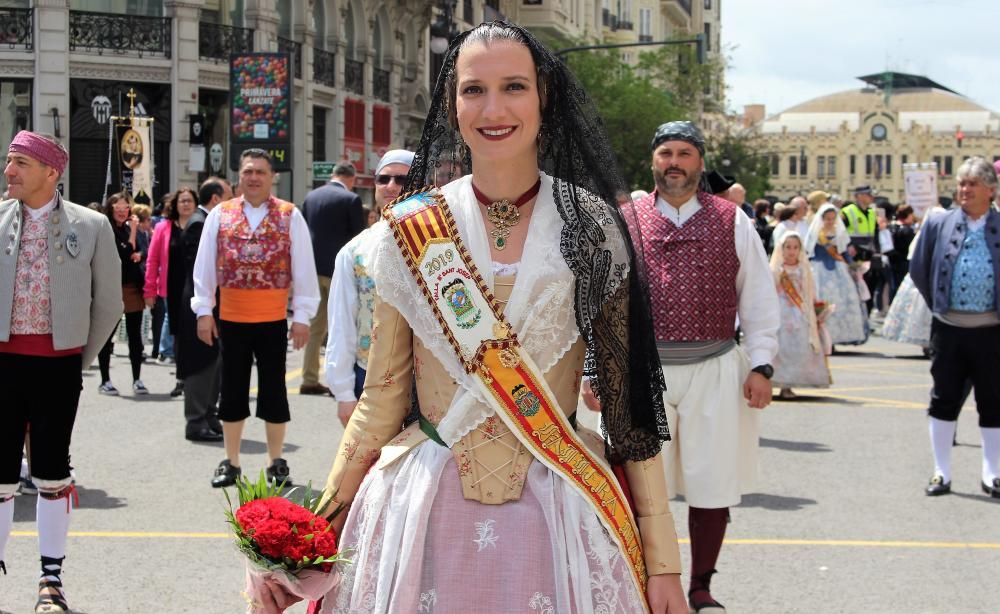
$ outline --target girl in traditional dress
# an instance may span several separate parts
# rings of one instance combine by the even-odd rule
[[[796,398],[791,387],[826,387],[830,385],[831,379],[821,338],[816,312],[816,293],[812,271],[803,249],[803,240],[799,232],[789,231],[780,238],[771,257],[771,266],[779,297],[780,310],[779,351],[774,360],[774,375],[771,381],[780,388],[779,398],[786,399]]]
[[[409,177],[410,188],[433,182],[439,163],[459,161],[473,173],[418,195],[403,196],[376,227],[373,271],[376,293],[373,336],[364,391],[347,426],[327,484],[328,511],[341,502],[349,506],[339,543],[352,554],[340,585],[316,607],[321,613],[510,612],[609,613],[688,612],[679,580],[680,562],[659,448],[668,436],[662,399],[663,380],[655,347],[646,286],[616,195],[628,193],[593,105],[563,64],[523,28],[492,21],[455,38],[447,55]],[[539,420],[551,446],[576,433],[560,415],[572,416],[585,373],[600,397],[606,442],[598,446],[620,465],[634,499],[642,555],[619,544],[628,531],[608,531],[607,514],[629,507],[603,507],[574,485],[575,477],[537,447],[532,433],[518,428],[517,415]],[[497,317],[488,338],[518,340],[521,354],[500,356],[507,374],[519,364],[536,371],[546,386],[511,386],[512,402],[499,401],[508,389],[483,394],[483,381],[505,381],[493,368],[464,362],[477,344],[479,323]],[[423,255],[450,243],[438,235],[450,227],[460,238],[461,246],[427,262]],[[264,611],[279,611],[293,599],[273,585]],[[419,422],[400,432],[415,388],[420,410]],[[592,476],[588,457],[572,454],[576,468]],[[553,401],[557,413],[540,410],[537,392]],[[426,250],[411,251],[428,236],[438,236]]]
[[[826,302],[831,311],[824,322],[833,344],[861,344],[867,340],[867,316],[855,282],[849,270],[847,249],[850,239],[834,205],[827,203],[820,208],[811,225],[805,244],[805,252],[811,261],[813,274],[816,280],[819,300]]]

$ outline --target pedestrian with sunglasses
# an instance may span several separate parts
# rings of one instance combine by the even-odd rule
[[[337,402],[339,420],[346,425],[356,406],[364,386],[372,337],[372,327],[375,296],[375,286],[371,276],[372,250],[375,246],[376,228],[369,228],[347,243],[337,254],[327,316],[330,332],[326,355],[326,380]],[[376,172],[375,205],[376,221],[381,217],[382,208],[400,196],[414,156],[413,152],[401,149],[388,151],[379,161]]]

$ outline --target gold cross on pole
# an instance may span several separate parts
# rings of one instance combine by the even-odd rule
[[[137,95],[134,91],[134,89],[130,87],[129,91],[126,95],[130,100],[130,110],[129,115],[130,119],[133,119],[135,115],[135,108],[134,101]]]

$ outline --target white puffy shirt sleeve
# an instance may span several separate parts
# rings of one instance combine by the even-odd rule
[[[215,207],[207,216],[203,226],[193,272],[194,293],[191,299],[191,308],[198,317],[212,315],[212,311],[215,305],[215,298],[217,286],[216,261],[217,257],[217,238],[219,226],[219,207]]]
[[[778,349],[779,307],[777,294],[765,251],[750,218],[737,209],[735,213],[734,233],[736,251],[740,264],[736,279],[739,319],[745,338],[744,347],[752,367],[772,363]]]
[[[327,346],[325,376],[327,384],[337,401],[356,401],[354,393],[357,335],[358,292],[355,283],[353,259],[355,248],[359,242],[355,239],[346,244],[337,254],[328,302],[328,342]]]
[[[310,321],[317,313],[321,299],[310,234],[307,224],[297,206],[293,211],[290,232],[291,245],[292,291],[291,305],[293,314],[292,321],[308,325]]]

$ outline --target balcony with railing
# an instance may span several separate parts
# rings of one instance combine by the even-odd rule
[[[364,95],[364,63],[360,61],[349,59],[345,59],[345,85],[347,90],[358,95]]]
[[[639,37],[639,42],[652,42],[653,38],[652,35],[648,34],[640,34]]]
[[[335,87],[336,81],[335,77],[336,73],[336,56],[334,53],[313,47],[313,81],[331,87]]]
[[[666,8],[667,17],[676,25],[687,26],[692,16],[692,5],[691,0],[663,0],[661,4]]]
[[[253,49],[253,29],[237,27],[205,22],[199,22],[199,57],[217,62],[228,62],[231,54],[238,54],[251,53]]]
[[[290,53],[295,78],[302,79],[302,44],[294,40],[278,37],[278,51],[282,53]]]
[[[619,29],[631,31],[635,28],[633,22],[624,20],[620,20],[618,25]]]
[[[84,52],[102,55],[106,52],[117,55],[157,56],[167,58],[171,58],[171,18],[116,14],[70,10],[69,46],[70,52]]]
[[[375,68],[373,72],[373,94],[376,99],[388,102],[390,101],[390,71],[381,69]]]
[[[33,51],[33,8],[0,8],[0,50],[6,49],[22,49],[26,51]]]

